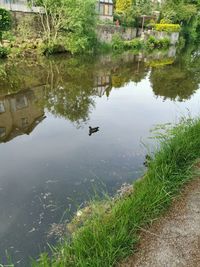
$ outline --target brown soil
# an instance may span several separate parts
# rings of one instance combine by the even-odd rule
[[[180,197],[174,201],[169,211],[160,219],[152,224],[151,228],[141,230],[141,237],[139,246],[137,252],[125,262],[119,265],[119,267],[200,267],[200,177],[189,183],[184,189]]]

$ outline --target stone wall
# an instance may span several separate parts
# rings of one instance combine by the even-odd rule
[[[150,36],[154,36],[155,38],[159,40],[164,38],[168,38],[170,40],[170,44],[172,45],[176,45],[179,39],[179,32],[171,32],[171,33],[160,31],[150,30],[146,30],[148,31],[144,31],[144,38],[146,38],[146,39]]]
[[[131,40],[137,37],[142,37],[140,38],[146,39],[150,36],[154,36],[159,40],[164,38],[168,38],[170,40],[170,44],[172,45],[176,45],[179,39],[179,32],[174,32],[170,33],[166,32],[161,32],[153,30],[145,30],[143,33],[141,28],[138,29],[134,28],[126,27],[126,28],[119,26],[118,27],[114,25],[105,25],[101,24],[103,25],[98,25],[97,31],[97,35],[98,39],[102,42],[109,43],[111,43],[113,35],[115,34],[119,34],[124,40]]]
[[[98,40],[107,43],[111,43],[114,34],[119,34],[123,40],[131,40],[137,37],[142,37],[140,38],[146,39],[150,36],[155,36],[155,38],[160,39],[165,38],[169,38],[171,45],[176,45],[179,39],[179,33],[177,32],[167,33],[169,32],[160,32],[153,30],[146,30],[142,33],[142,29],[137,29],[135,28],[118,26],[110,24],[99,24],[96,31]],[[43,14],[39,14],[26,12],[12,11],[13,18],[13,22],[15,34],[20,36],[24,35],[24,39],[35,38],[40,37],[43,31],[43,29],[40,16],[43,16]]]
[[[119,34],[122,38],[122,39],[126,40],[130,40],[136,38],[137,31],[136,28],[125,28],[120,26],[110,25],[105,25],[101,24],[103,25],[98,25],[97,30],[97,34],[98,40],[102,41],[100,42],[111,43],[113,35],[115,34]]]
[[[39,14],[31,13],[20,12],[16,11],[18,12],[12,12],[13,22],[13,31],[14,31],[16,36],[19,36],[25,39],[37,38],[40,37],[43,31],[43,28],[41,22],[40,16]]]

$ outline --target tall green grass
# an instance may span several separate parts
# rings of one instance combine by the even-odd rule
[[[57,267],[72,267],[76,266],[81,267],[107,267],[114,266],[117,262],[131,254],[135,250],[139,235],[139,230],[149,224],[161,214],[170,204],[172,200],[179,192],[184,183],[191,179],[193,172],[193,166],[195,162],[200,156],[200,119],[184,121],[161,137],[159,147],[154,154],[149,164],[148,169],[144,177],[138,181],[134,183],[134,192],[130,195],[115,201],[108,200],[109,204],[105,210],[101,209],[93,215],[90,219],[86,220],[85,224],[74,233],[70,242],[66,241],[56,247],[51,258],[44,254],[37,262],[33,263],[33,267],[46,267],[50,266]]]

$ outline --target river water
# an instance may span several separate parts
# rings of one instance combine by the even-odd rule
[[[112,194],[124,183],[130,183],[144,172],[144,159],[148,149],[154,142],[147,137],[151,136],[150,130],[158,124],[177,122],[180,117],[185,115],[196,116],[200,111],[200,67],[199,52],[192,47],[180,53],[173,47],[168,51],[135,55],[128,53],[116,56],[106,55],[95,57],[72,58],[68,57],[57,57],[46,59],[39,58],[15,62],[1,62],[0,67],[0,259],[0,263],[6,263],[6,252],[10,255],[17,266],[28,266],[29,257],[36,257],[41,252],[45,250],[48,242],[54,244],[57,237],[50,235],[53,225],[65,222],[70,219],[74,212],[93,196],[105,192]],[[99,127],[99,131],[89,135],[89,127]]]

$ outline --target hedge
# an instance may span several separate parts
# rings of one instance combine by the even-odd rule
[[[182,27],[178,24],[155,24],[155,30],[159,31],[172,32],[180,32],[181,28]]]

